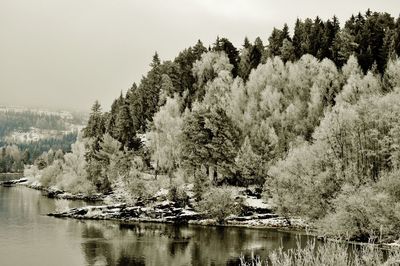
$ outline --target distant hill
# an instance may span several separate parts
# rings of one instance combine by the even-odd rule
[[[38,109],[33,109],[22,107],[16,107],[0,106],[0,173],[13,173],[23,171],[24,165],[31,164],[41,155],[45,152],[55,153],[57,151],[62,154],[71,151],[71,144],[75,142],[78,134],[84,126],[87,120],[86,115],[79,113],[73,113],[66,111],[53,111]]]
[[[64,135],[81,130],[86,121],[85,114],[73,114],[67,111],[52,111],[37,109],[32,109],[21,107],[12,107],[0,106],[0,144],[8,144],[27,143],[52,138],[60,138]]]

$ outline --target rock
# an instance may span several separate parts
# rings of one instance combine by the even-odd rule
[[[160,209],[173,208],[175,204],[174,202],[167,200],[160,202],[154,205],[154,207]]]
[[[265,214],[272,213],[272,209],[270,205],[264,203],[262,199],[259,199],[250,197],[246,197],[243,201],[243,213],[246,215],[261,214]]]
[[[21,179],[17,179],[5,181],[0,182],[1,185],[6,186],[11,186],[13,185],[27,182],[29,180],[26,178],[19,178]]]
[[[250,187],[246,188],[247,189],[241,191],[243,195],[256,198],[259,199],[261,199],[262,192],[262,188],[260,187]]]

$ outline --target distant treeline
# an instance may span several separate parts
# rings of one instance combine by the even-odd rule
[[[39,158],[43,153],[47,153],[51,150],[53,153],[57,152],[62,155],[65,153],[71,152],[71,145],[76,141],[77,137],[77,132],[67,134],[60,138],[54,138],[44,139],[34,142],[14,144],[5,144],[0,146],[0,173],[5,173],[22,172],[24,169],[24,165],[33,164],[37,158]]]
[[[29,131],[30,127],[32,127],[49,130],[66,130],[65,123],[59,116],[54,115],[40,114],[28,111],[20,112],[8,111],[6,112],[0,112],[0,138],[1,138],[14,131],[17,130],[25,132],[25,131]]]
[[[15,131],[27,132],[32,127],[45,130],[55,130],[60,131],[67,130],[68,128],[67,122],[74,124],[83,124],[86,120],[83,115],[77,114],[73,114],[71,118],[67,119],[55,114],[40,113],[33,111],[19,111],[10,110],[6,111],[0,111],[0,141],[2,141],[4,137],[11,133]]]

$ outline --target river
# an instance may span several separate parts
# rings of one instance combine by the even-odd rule
[[[137,224],[126,224],[110,221],[93,221],[55,218],[44,215],[53,211],[71,207],[84,206],[86,202],[49,199],[41,195],[41,192],[21,186],[5,187],[0,187],[0,266],[34,265],[48,266],[101,265],[238,265],[238,259],[241,254],[248,256],[252,254],[265,258],[268,253],[282,246],[284,249],[295,248],[298,239],[303,245],[308,237],[297,233],[282,232],[275,230],[239,228],[235,227],[210,227],[187,225],[176,225],[147,223]]]

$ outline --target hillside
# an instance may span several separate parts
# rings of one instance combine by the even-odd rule
[[[70,146],[76,139],[78,132],[84,127],[85,119],[66,111],[62,111],[58,112],[45,110],[24,108],[25,107],[11,107],[1,106],[0,109],[0,172],[18,172],[22,171],[25,164],[31,164],[44,152],[51,150],[55,152],[58,150],[63,153],[71,151]]]
[[[364,241],[377,241],[377,235],[388,242],[400,238],[399,190],[400,152],[400,59],[400,18],[395,19],[389,14],[368,11],[364,14],[353,15],[341,28],[336,17],[323,22],[320,18],[297,20],[292,36],[287,25],[273,30],[265,46],[260,37],[251,43],[246,37],[242,49],[237,49],[228,39],[220,37],[207,49],[201,41],[179,53],[173,61],[162,61],[156,52],[150,65],[151,69],[140,82],[116,98],[110,110],[104,112],[96,100],[82,135],[72,147],[72,152],[58,158],[44,155],[45,166],[39,163],[30,173],[43,185],[77,193],[113,193],[119,200],[129,204],[143,204],[160,192],[167,190],[168,199],[179,207],[188,206],[222,223],[231,215],[244,215],[243,203],[226,186],[255,187],[262,192],[263,200],[283,217],[301,217],[322,234],[335,237]],[[147,142],[143,144],[143,133]]]

